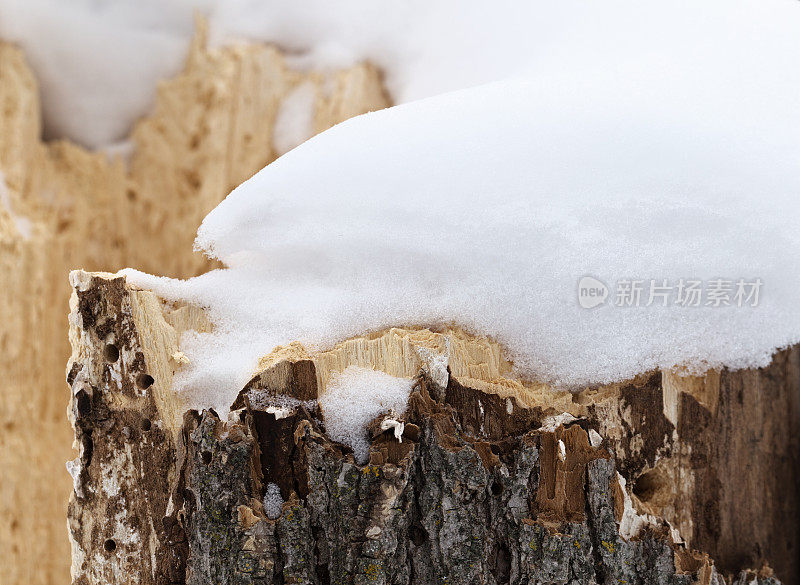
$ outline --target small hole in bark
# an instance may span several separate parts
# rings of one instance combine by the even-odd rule
[[[146,389],[150,387],[154,382],[154,378],[147,374],[142,373],[137,376],[136,381],[137,386],[142,389]]]
[[[116,550],[116,542],[112,539],[107,539],[104,543],[104,549],[108,552],[112,552]]]
[[[317,576],[321,585],[330,585],[331,581],[330,580],[329,568],[327,564],[317,565],[316,570]]]
[[[190,508],[194,508],[196,504],[196,498],[193,492],[189,489],[184,489],[182,492],[183,500],[188,504]]]
[[[509,549],[502,543],[498,548],[495,554],[494,565],[492,572],[498,584],[508,584],[510,581],[511,557]]]
[[[88,395],[84,390],[80,390],[77,394],[77,405],[78,413],[80,417],[85,417],[89,415],[91,411],[91,401]]]
[[[414,522],[411,526],[409,530],[410,536],[412,543],[416,546],[420,546],[426,542],[428,538],[427,532],[422,525],[418,522]]]
[[[496,481],[492,483],[491,488],[491,492],[494,496],[498,496],[502,494],[503,492],[503,487],[501,483]]]
[[[203,451],[201,455],[201,458],[204,464],[208,465],[210,464],[212,460],[212,456],[211,452],[207,451]]]
[[[104,356],[107,361],[111,363],[116,362],[119,358],[119,350],[116,345],[112,344],[107,344],[104,349]]]
[[[76,361],[72,366],[67,376],[67,385],[72,386],[77,375],[81,368],[81,367]]]
[[[149,431],[151,428],[152,424],[150,419],[146,417],[142,419],[141,424],[141,429],[144,431]]]
[[[93,453],[93,441],[90,429],[83,437],[82,441],[83,451],[83,461],[85,466],[87,467],[91,464]]]
[[[659,505],[663,504],[663,499],[669,496],[669,488],[667,479],[662,474],[659,469],[653,469],[644,473],[637,478],[632,489],[633,493],[643,502]]]

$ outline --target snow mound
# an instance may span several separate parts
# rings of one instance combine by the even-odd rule
[[[381,414],[393,413],[394,417],[404,414],[414,380],[394,377],[382,372],[354,366],[350,366],[341,373],[333,375],[327,390],[319,400],[324,417],[326,433],[333,440],[349,446],[353,449],[355,461],[363,465],[368,461],[369,442],[366,430],[368,423]]]
[[[800,273],[794,264],[800,255],[800,108],[788,87],[800,87],[800,69],[789,63],[752,72],[739,62],[709,72],[709,80],[679,76],[680,62],[666,75],[622,67],[594,75],[563,70],[535,81],[511,80],[430,98],[352,119],[298,146],[236,189],[203,221],[196,244],[229,266],[183,282],[128,271],[130,280],[169,299],[183,299],[208,307],[216,332],[184,336],[181,347],[194,365],[180,375],[179,387],[191,388],[193,405],[226,408],[250,377],[259,357],[277,346],[299,341],[312,350],[326,348],[343,339],[393,326],[438,326],[454,323],[502,342],[519,375],[570,387],[619,381],[651,369],[680,367],[695,372],[724,366],[739,368],[767,365],[774,350],[800,340]],[[606,289],[603,303],[589,309],[578,283]],[[687,293],[699,281],[700,297]]]

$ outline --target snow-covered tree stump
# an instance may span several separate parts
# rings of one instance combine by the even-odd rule
[[[436,369],[424,351],[373,352],[382,360],[420,369],[405,414],[393,421],[381,416],[370,425],[369,463],[358,465],[350,449],[329,439],[316,399],[332,363],[345,357],[291,356],[269,360],[243,389],[226,418],[212,411],[185,411],[171,389],[172,376],[185,360],[177,347],[181,330],[208,328],[201,310],[164,304],[151,293],[130,287],[121,276],[74,272],[70,338],[74,347],[67,378],[72,390],[70,414],[80,455],[68,465],[75,481],[69,509],[73,584],[172,583],[449,584],[646,584],[761,585],[798,582],[798,389],[800,385],[800,354],[796,347],[778,354],[770,366],[759,371],[717,372],[698,379],[656,372],[627,383],[570,394],[499,382],[488,367],[478,368],[454,341],[449,370]],[[263,399],[282,394],[298,399],[294,408],[267,408]],[[412,347],[416,336],[392,330],[403,343],[389,347]],[[383,342],[375,336],[359,345]],[[469,365],[471,376],[457,374]]]

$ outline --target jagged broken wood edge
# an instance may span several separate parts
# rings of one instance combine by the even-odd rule
[[[377,436],[367,468],[356,466],[345,449],[328,441],[315,419],[319,414],[299,411],[281,419],[287,428],[273,437],[267,449],[265,432],[258,431],[266,414],[246,407],[236,413],[237,418],[221,422],[213,412],[185,415],[171,390],[171,376],[180,367],[179,334],[184,329],[209,327],[200,311],[190,307],[167,307],[151,293],[128,286],[120,276],[74,272],[71,329],[72,352],[67,380],[72,387],[71,418],[80,455],[71,463],[75,489],[70,502],[70,535],[73,549],[73,583],[200,583],[204,577],[254,575],[238,566],[253,562],[266,580],[270,571],[299,578],[306,571],[295,562],[316,552],[301,551],[319,536],[320,509],[329,514],[330,501],[322,507],[307,504],[312,494],[274,471],[279,461],[263,461],[281,452],[275,436],[283,437],[283,450],[297,452],[297,444],[307,445],[302,460],[316,469],[326,486],[332,479],[374,470],[377,483],[363,488],[364,494],[405,492],[397,486],[399,463],[409,456],[408,447],[416,442],[407,438],[405,449],[391,437]],[[490,498],[508,493],[501,481],[500,494],[491,494],[496,481],[488,470],[501,466],[508,482],[508,463],[491,450],[509,437],[529,436],[539,471],[531,499],[535,517],[515,518],[515,526],[526,525],[541,531],[536,545],[559,543],[558,551],[591,550],[593,560],[583,577],[618,570],[634,581],[642,575],[625,573],[624,560],[633,560],[631,548],[649,541],[660,559],[656,575],[705,583],[723,582],[709,557],[672,542],[681,531],[651,517],[649,525],[631,541],[619,535],[643,518],[632,509],[653,510],[617,478],[648,477],[656,500],[671,483],[662,478],[681,468],[681,462],[691,463],[692,447],[677,440],[686,430],[681,428],[681,415],[696,419],[705,399],[718,413],[721,403],[712,404],[715,387],[717,396],[727,396],[731,383],[724,372],[694,390],[667,376],[654,376],[630,386],[592,390],[569,399],[580,418],[571,425],[530,432],[558,410],[540,404],[525,408],[526,404],[513,395],[488,394],[461,384],[455,375],[439,393],[429,371],[419,400],[428,399],[428,416],[443,403],[450,410],[425,418],[418,409],[416,422],[408,422],[425,440],[419,453],[473,453],[471,462],[460,461],[449,467],[457,475],[465,464],[488,486]],[[301,399],[316,398],[318,378],[314,359],[271,360],[242,392],[291,393]],[[771,370],[744,375],[784,381],[791,388],[797,386],[797,353],[794,349],[777,356]],[[288,502],[276,523],[265,517],[259,501],[266,478],[280,484]],[[481,573],[496,571],[498,548],[475,555]],[[219,469],[226,482],[210,481],[209,465],[232,458]],[[306,532],[286,532],[296,514],[305,517]],[[341,566],[370,574],[369,563],[352,559]],[[577,564],[572,553],[556,561],[553,571]],[[361,502],[374,510],[387,510],[386,498]],[[220,530],[234,557],[212,542]],[[691,494],[682,494],[671,505],[692,507]],[[288,555],[277,543],[293,542],[298,556]],[[448,421],[453,428],[444,434],[431,420]],[[521,550],[506,550],[519,570]],[[768,568],[751,576],[770,584]],[[199,501],[224,502],[209,512]],[[760,385],[735,375],[741,385]],[[384,517],[403,526],[403,517]],[[690,523],[697,520],[692,513],[681,519]],[[411,523],[403,529],[413,539]],[[454,435],[460,448],[451,450]],[[503,533],[511,534],[506,518]],[[603,444],[589,437],[596,432]],[[236,519],[224,514],[236,510]]]

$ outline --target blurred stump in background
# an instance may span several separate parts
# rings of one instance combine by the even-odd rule
[[[71,457],[71,434],[65,416],[64,363],[69,354],[66,332],[69,291],[65,276],[71,268],[114,270],[128,266],[178,277],[188,277],[207,271],[213,264],[192,250],[193,236],[203,217],[234,187],[277,157],[274,130],[282,109],[300,84],[312,88],[314,95],[307,114],[310,133],[317,133],[347,118],[389,105],[378,71],[366,63],[328,74],[292,71],[277,48],[250,44],[207,49],[205,24],[201,21],[182,74],[159,85],[153,114],[137,123],[124,150],[130,151],[128,162],[104,152],[91,152],[65,141],[42,143],[38,86],[20,50],[0,41],[0,291],[0,367],[5,385],[0,400],[0,581],[3,585],[67,583],[70,554],[64,526],[70,482],[63,463]]]

